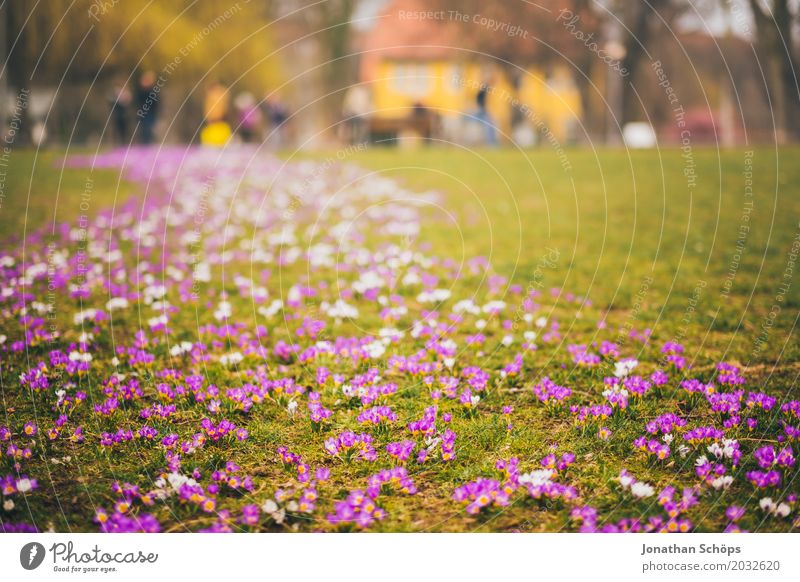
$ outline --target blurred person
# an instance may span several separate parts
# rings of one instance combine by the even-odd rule
[[[485,134],[485,142],[487,146],[493,147],[497,145],[496,134],[494,123],[488,111],[488,99],[491,89],[490,85],[485,81],[479,88],[476,97],[477,112],[476,117],[484,126]]]
[[[204,121],[200,136],[202,144],[219,147],[225,145],[232,135],[231,127],[227,120],[230,100],[228,88],[222,83],[214,80],[206,90],[203,109],[204,115]]]
[[[117,81],[114,85],[111,92],[108,97],[111,111],[111,116],[116,138],[120,144],[126,144],[128,137],[128,125],[131,106],[133,102],[133,97],[130,90],[125,82]]]
[[[364,85],[353,85],[347,91],[343,103],[343,119],[345,123],[347,141],[352,144],[367,142],[368,134],[368,125],[369,115],[372,108],[370,92]]]
[[[432,110],[426,106],[424,102],[417,100],[412,103],[412,108],[411,121],[415,131],[418,135],[426,140],[431,139],[434,135],[436,123],[436,116]]]
[[[227,122],[222,121],[218,122],[214,122],[203,126],[201,130],[200,137],[201,144],[206,146],[219,147],[225,146],[232,136],[231,126]]]
[[[152,143],[154,139],[154,130],[157,120],[160,108],[160,80],[153,71],[145,71],[140,78],[136,93],[136,102],[138,107],[137,114],[140,120],[139,124],[141,130],[139,136],[139,142],[146,145]]]
[[[516,100],[511,107],[511,134],[514,143],[522,148],[530,148],[536,146],[538,135],[534,129],[530,120],[536,117],[531,107]]]
[[[237,112],[237,132],[245,143],[250,143],[254,141],[255,137],[258,133],[262,120],[262,113],[252,93],[246,92],[238,94],[234,101],[234,106]]]
[[[278,95],[268,95],[264,102],[265,111],[270,124],[270,132],[269,130],[270,141],[278,148],[283,146],[286,139],[286,126],[289,116],[288,110]]]
[[[227,87],[219,81],[215,81],[206,90],[204,101],[204,120],[206,124],[226,121],[227,119],[229,104],[229,92]]]

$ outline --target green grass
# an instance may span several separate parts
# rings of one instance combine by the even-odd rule
[[[545,288],[556,287],[589,297],[598,308],[629,313],[641,293],[638,321],[657,328],[661,338],[673,334],[694,338],[702,360],[724,356],[744,364],[790,366],[799,359],[800,343],[791,340],[800,304],[800,283],[796,283],[777,301],[788,268],[792,244],[800,232],[800,149],[725,150],[695,149],[692,153],[697,179],[691,189],[683,172],[687,163],[680,151],[568,150],[569,171],[558,156],[545,151],[471,151],[436,149],[409,151],[375,149],[349,156],[346,160],[395,178],[413,191],[438,190],[445,196],[441,207],[428,209],[429,220],[421,238],[432,243],[433,250],[459,260],[479,255],[490,257],[495,269],[523,286],[533,281]],[[778,302],[782,307],[769,335],[768,346],[754,352],[754,344],[771,309]],[[555,249],[559,256],[554,267],[547,263],[548,249]],[[747,227],[744,250],[737,250],[741,227]],[[689,301],[699,287],[699,300],[693,312]],[[744,196],[748,178],[752,180],[752,198]],[[322,158],[338,158],[334,152]]]
[[[11,152],[4,183],[2,204],[0,208],[0,227],[7,237],[17,237],[22,240],[23,232],[41,228],[51,228],[61,222],[77,220],[81,215],[93,216],[99,211],[111,208],[117,202],[123,201],[138,191],[137,187],[121,179],[119,172],[112,170],[92,170],[88,168],[73,168],[66,165],[64,152],[44,151],[38,154],[25,150]]]
[[[752,159],[753,187],[751,219],[744,221],[746,150],[694,150],[698,178],[696,187],[690,190],[682,173],[685,163],[678,151],[568,151],[571,170],[565,171],[559,158],[547,152],[432,150],[407,151],[375,149],[350,155],[347,160],[396,179],[413,191],[437,190],[444,195],[442,206],[428,209],[422,239],[431,243],[433,252],[464,260],[479,255],[489,257],[498,273],[511,274],[512,281],[524,285],[534,280],[544,288],[557,287],[590,297],[597,307],[627,312],[650,276],[653,280],[642,297],[639,320],[658,323],[659,332],[682,333],[689,300],[698,286],[703,284],[695,314],[691,314],[691,333],[700,333],[711,358],[722,352],[744,363],[769,364],[781,360],[798,361],[799,344],[788,341],[800,307],[800,284],[791,284],[771,332],[768,347],[753,355],[753,344],[778,295],[786,273],[792,243],[800,232],[800,149],[789,148],[781,150],[755,149]],[[79,203],[91,179],[89,215],[126,199],[137,187],[121,180],[117,171],[62,167],[63,155],[50,152],[38,155],[20,150],[13,153],[0,214],[0,228],[12,236],[21,236],[22,230],[78,218],[83,212]],[[723,292],[737,254],[741,256],[729,293]],[[284,156],[288,158],[336,159],[336,153]],[[743,253],[737,250],[741,225],[748,226]],[[555,265],[542,265],[552,248],[560,255]]]
[[[489,258],[496,272],[524,287],[556,288],[591,298],[593,305],[577,315],[574,305],[560,302],[556,308],[566,334],[588,339],[600,315],[607,312],[610,325],[639,330],[650,328],[658,342],[674,340],[684,343],[695,374],[710,379],[713,365],[722,359],[744,366],[750,388],[796,398],[800,348],[795,329],[800,293],[788,255],[800,229],[800,149],[786,148],[779,152],[758,148],[752,155],[752,213],[745,212],[745,150],[693,150],[697,184],[690,189],[681,152],[568,151],[569,170],[555,154],[545,152],[374,149],[344,157],[348,161],[390,176],[412,191],[436,190],[442,194],[440,206],[426,208],[421,239],[430,243],[431,253],[461,262],[479,255]],[[530,468],[558,441],[560,451],[573,450],[579,459],[568,481],[589,495],[604,517],[615,519],[633,515],[613,481],[621,466],[657,485],[692,482],[692,468],[678,459],[657,465],[632,452],[629,441],[643,432],[641,420],[666,412],[666,405],[677,406],[695,422],[712,419],[710,414],[666,393],[636,405],[632,414],[607,422],[616,436],[606,444],[594,437],[597,427],[576,430],[567,412],[550,412],[534,400],[525,377],[492,388],[476,417],[454,414],[453,428],[458,435],[458,461],[445,466],[409,468],[421,489],[416,497],[391,496],[383,504],[391,517],[374,528],[380,531],[550,531],[568,528],[568,505],[539,505],[530,500],[478,517],[466,516],[450,498],[454,487],[477,477],[492,475],[495,459],[519,456]],[[90,215],[137,192],[139,187],[122,182],[114,170],[61,169],[58,155],[14,151],[7,179],[0,226],[11,239],[19,239],[23,230],[78,218],[88,176],[92,178]],[[66,465],[45,467],[47,458],[64,450],[49,449],[33,461],[29,472],[47,476],[46,494],[31,498],[31,516],[39,523],[52,522],[56,529],[92,530],[91,509],[111,504],[110,483],[116,479],[149,486],[147,475],[163,465],[163,455],[143,448],[131,455],[98,453],[94,447],[79,447]],[[328,461],[319,436],[308,432],[307,424],[289,423],[284,409],[263,406],[248,421],[251,438],[224,451],[208,447],[191,460],[207,471],[231,456],[258,481],[257,496],[262,499],[292,477],[274,462],[274,448],[283,443],[313,465]],[[744,527],[785,531],[789,524],[761,523],[751,486],[741,478],[733,488],[689,515],[698,529],[715,531],[724,527],[724,507],[737,501],[749,504]],[[570,363],[564,349],[544,348],[526,366],[526,378],[543,371],[583,393],[596,392],[603,375],[565,368],[554,373],[552,364]],[[336,467],[335,479],[322,496],[322,508],[376,469],[355,464]],[[404,383],[392,404],[404,420],[419,419],[425,387]],[[181,518],[191,529],[210,520],[176,505],[157,514],[170,528]],[[12,391],[15,376],[7,372],[3,385],[7,416],[22,418],[28,405]],[[337,410],[332,431],[354,427],[357,410]],[[515,405],[513,438],[507,435],[498,411],[507,402]],[[626,353],[641,351],[643,361],[659,358],[655,350],[624,340]],[[488,357],[486,367],[497,370],[511,359],[505,354]],[[742,224],[749,228],[740,260],[737,242]],[[379,439],[380,444],[403,437],[399,428]],[[478,284],[468,277],[458,290],[474,292]],[[764,345],[755,349],[764,326],[772,320]],[[337,152],[302,157],[337,159]],[[781,309],[773,321],[769,314],[777,303]],[[736,262],[729,293],[724,291]]]

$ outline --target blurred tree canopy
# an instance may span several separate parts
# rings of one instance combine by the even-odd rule
[[[268,3],[244,0],[199,0],[175,2],[112,0],[7,0],[1,11],[5,19],[5,54],[10,82],[16,86],[45,85],[57,84],[66,73],[71,82],[90,82],[96,78],[100,81],[115,77],[126,78],[148,68],[159,73],[172,64],[168,74],[180,81],[189,82],[212,78],[260,92],[275,86],[282,77],[277,56],[270,56],[274,46]]]

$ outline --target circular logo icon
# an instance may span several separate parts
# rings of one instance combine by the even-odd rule
[[[44,546],[37,542],[30,542],[23,546],[20,552],[20,562],[23,568],[27,570],[33,570],[41,565],[45,557],[46,552]]]

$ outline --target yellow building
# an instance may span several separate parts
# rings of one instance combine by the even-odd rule
[[[571,72],[564,66],[551,67],[546,71],[536,67],[518,70],[509,65],[501,66],[465,48],[464,39],[458,39],[458,29],[449,22],[435,19],[415,20],[399,17],[410,12],[408,0],[397,0],[389,4],[384,14],[362,40],[360,82],[371,91],[373,126],[401,127],[402,122],[423,110],[434,114],[447,126],[458,120],[467,120],[478,111],[476,96],[482,84],[488,85],[487,111],[498,130],[499,141],[508,141],[516,127],[526,125],[539,134],[548,129],[558,141],[567,142],[581,118],[581,100]],[[516,77],[516,83],[512,82],[511,73]]]

